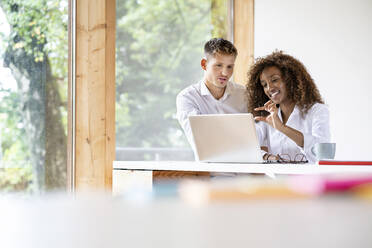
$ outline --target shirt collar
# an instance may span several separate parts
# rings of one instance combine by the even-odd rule
[[[205,81],[202,81],[200,82],[201,88],[200,87],[201,95],[209,95],[213,96],[212,95],[204,82]],[[224,99],[231,94],[232,90],[231,88],[231,84],[230,81],[228,81],[226,87],[224,94],[221,98],[222,99]]]
[[[296,116],[300,113],[300,111],[297,105],[296,104],[287,122],[288,124],[288,121]],[[280,115],[281,111],[280,113],[281,110],[279,105],[278,112],[278,117],[279,117],[281,121],[283,121],[282,118],[281,113]]]
[[[200,81],[200,87],[201,95],[211,95],[210,91],[209,90],[204,82],[205,81]]]
[[[227,96],[231,94],[232,90],[232,86],[230,81],[228,81],[226,87],[224,94],[225,95]]]

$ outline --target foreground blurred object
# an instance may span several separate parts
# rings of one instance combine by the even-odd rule
[[[372,174],[332,174],[330,175],[282,176],[274,180],[267,178],[258,178],[247,176],[231,179],[213,180],[209,182],[203,181],[193,181],[191,180],[182,182],[180,186],[180,192],[181,198],[190,203],[197,205],[215,201],[231,201],[251,199],[280,199],[317,197],[321,195],[325,195],[331,193],[357,193],[354,195],[370,199],[372,198]]]
[[[135,204],[119,197],[113,198],[109,195],[94,193],[96,194],[71,196],[61,195],[47,195],[37,198],[20,198],[13,196],[0,196],[0,223],[1,247],[12,248],[30,247],[45,248],[57,248],[146,247],[214,247],[279,247],[308,247],[370,247],[372,240],[370,233],[372,229],[372,203],[348,197],[312,198],[294,198],[290,200],[254,199],[247,201],[220,201],[196,207],[174,198],[153,199],[144,204]]]

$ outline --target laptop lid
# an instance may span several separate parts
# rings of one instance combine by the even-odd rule
[[[245,114],[224,114],[202,115],[189,116],[189,121],[195,145],[196,156],[199,161],[206,162],[246,163],[262,163],[263,161],[257,136],[253,115],[249,113]]]

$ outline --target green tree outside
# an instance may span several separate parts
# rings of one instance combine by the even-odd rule
[[[31,187],[33,191],[53,190],[65,188],[66,182],[66,137],[67,115],[66,109],[67,89],[67,58],[68,54],[67,37],[67,25],[68,21],[67,10],[68,4],[67,0],[35,0],[31,1],[13,0],[1,0],[0,5],[10,29],[9,35],[2,32],[0,38],[2,45],[2,54],[3,67],[10,69],[17,85],[14,90],[5,89],[2,84],[0,90],[2,96],[0,110],[1,126],[5,127],[1,133],[2,167],[4,173],[0,174],[0,187],[11,190],[11,187],[5,187],[1,182],[8,182],[6,176],[18,173],[23,178],[22,169],[32,175],[32,181],[28,175],[24,177],[28,182],[25,187]],[[13,189],[19,189],[17,185]]]
[[[117,4],[116,77],[116,133],[117,147],[189,147],[175,117],[176,109],[175,102],[176,96],[184,87],[198,82],[201,78],[203,73],[200,67],[200,60],[203,55],[203,44],[212,37],[227,37],[227,1],[215,0],[145,0],[141,1],[131,0],[118,0]]]
[[[11,191],[25,191],[52,190],[64,188],[66,181],[67,85],[68,45],[67,40],[68,0],[1,0],[0,5],[10,29],[10,33],[0,32],[0,55],[4,68],[10,69],[16,85],[9,90],[0,79],[0,137],[1,147],[0,190]],[[116,99],[116,136],[118,147],[188,147],[187,142],[175,118],[175,99],[178,92],[187,86],[201,80],[202,74],[199,63],[203,49],[203,43],[213,37],[226,37],[226,7],[228,1],[214,0],[117,0],[116,79],[117,94]]]

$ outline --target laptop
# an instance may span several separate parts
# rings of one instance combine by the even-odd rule
[[[189,120],[195,146],[196,159],[201,162],[228,163],[264,163],[262,157],[256,131],[254,119],[252,114],[248,113],[246,114],[223,114],[201,115],[189,116]]]

